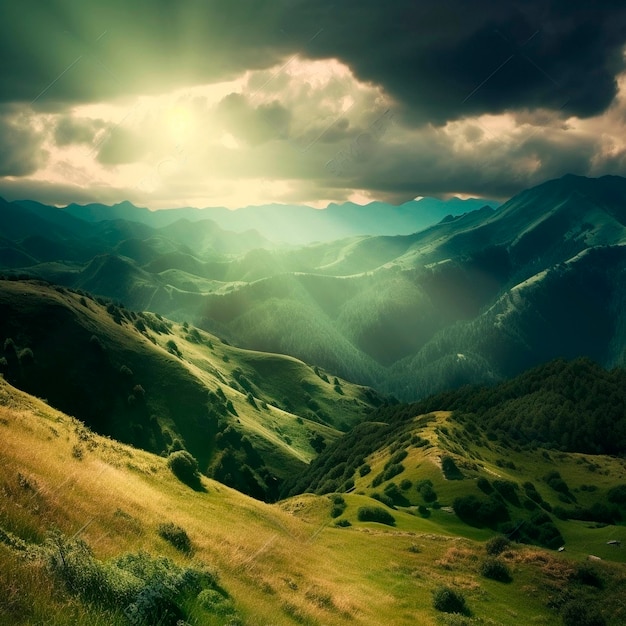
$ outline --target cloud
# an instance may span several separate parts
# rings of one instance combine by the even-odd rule
[[[527,108],[543,107],[582,117],[598,114],[608,107],[616,93],[615,77],[624,68],[623,47],[625,42],[626,6],[623,2],[611,1],[591,5],[585,2],[560,0],[493,3],[488,0],[425,0],[418,2],[402,0],[393,3],[381,3],[374,0],[350,0],[332,5],[318,0],[306,0],[291,17],[290,25],[302,33],[306,24],[314,24],[332,11],[335,19],[332,27],[317,39],[310,52],[314,57],[335,56],[349,65],[359,79],[381,85],[404,106],[406,117],[416,123],[429,122],[439,124],[462,117]]]
[[[440,124],[468,116],[542,107],[569,116],[590,117],[607,109],[616,94],[615,76],[624,68],[626,5],[620,0],[592,4],[579,0],[521,0],[496,3],[491,0],[395,0],[392,4],[373,0],[215,0],[203,3],[137,0],[131,7],[119,0],[104,3],[93,0],[52,0],[44,4],[26,0],[20,3],[3,3],[0,15],[0,97],[6,101],[32,102],[38,107],[56,107],[62,103],[93,102],[130,94],[163,92],[178,86],[201,84],[234,77],[247,70],[271,68],[297,54],[308,59],[338,59],[349,66],[359,80],[380,86],[397,102],[408,122]]]
[[[276,100],[254,107],[243,95],[236,93],[231,93],[218,104],[215,112],[224,129],[236,137],[240,138],[252,145],[257,145],[273,139],[285,139],[289,136],[290,112]]]
[[[131,163],[138,161],[146,154],[147,148],[145,139],[138,133],[132,129],[128,129],[121,126],[115,126],[107,132],[106,136],[101,140],[97,154],[97,161],[104,165],[115,165]]]
[[[92,144],[99,130],[107,126],[102,120],[82,119],[78,119],[67,114],[61,116],[57,122],[54,133],[54,141],[57,146],[62,147],[74,144]]]
[[[47,161],[48,153],[42,147],[45,131],[33,129],[30,118],[20,113],[7,111],[0,113],[0,176],[26,176],[36,171]]]
[[[362,196],[402,202],[418,195],[466,194],[504,199],[526,187],[569,172],[589,175],[626,174],[626,79],[624,49],[626,4],[612,0],[592,6],[580,0],[531,0],[500,3],[484,0],[396,0],[392,2],[344,0],[333,5],[326,0],[217,0],[193,4],[159,0],[137,0],[129,10],[127,3],[66,0],[28,1],[0,5],[0,101],[12,102],[11,115],[0,114],[0,176],[32,176],[34,194],[48,189],[55,198],[132,200],[151,206],[191,204],[255,204],[274,201],[331,202]]]

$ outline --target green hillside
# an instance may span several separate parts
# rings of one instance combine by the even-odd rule
[[[387,451],[372,460],[372,473],[357,481],[357,491],[341,496],[302,495],[269,506],[204,477],[198,490],[191,489],[174,477],[165,459],[94,434],[86,426],[0,380],[0,490],[0,623],[21,626],[180,624],[263,626],[374,624],[473,625],[507,626],[514,623],[556,625],[622,625],[626,611],[622,589],[626,573],[621,550],[605,543],[623,536],[611,526],[588,529],[586,523],[561,523],[567,546],[564,553],[495,540],[493,531],[466,526],[444,507],[422,517],[416,507],[396,506],[394,510],[368,496],[366,482],[386,463]],[[442,503],[445,482],[459,491],[470,479],[447,481],[423,448],[411,447],[403,462],[417,480],[413,462],[422,462],[422,476],[429,476]],[[437,445],[453,445],[458,427],[442,413],[414,427],[432,439],[432,459]],[[512,473],[485,459],[484,463],[506,477]],[[603,474],[593,477],[601,487],[610,479]],[[587,561],[590,552],[603,560]],[[614,460],[600,459],[602,469]],[[419,495],[414,483],[409,498]],[[466,614],[446,613],[455,609]]]
[[[157,315],[133,312],[111,302],[34,281],[0,281],[0,302],[4,314],[0,322],[0,339],[3,347],[2,370],[8,381],[82,420],[98,432],[156,453],[167,454],[184,447],[199,461],[200,469],[260,498],[274,498],[280,481],[309,462],[324,446],[383,402],[375,392],[347,383],[292,358],[246,351],[231,346],[187,324],[175,324]],[[264,379],[267,369],[274,369],[276,376]]]
[[[581,555],[587,550],[603,558],[622,558],[606,541],[626,539],[626,465],[622,457],[626,448],[626,371],[606,371],[586,359],[572,362],[558,361],[536,368],[508,382],[491,387],[467,388],[432,397],[419,403],[382,408],[321,454],[306,470],[287,485],[283,494],[352,492],[378,499],[387,510],[411,511],[464,536],[483,537],[485,532],[497,531],[523,543],[533,543],[556,549],[565,544],[566,551]]]

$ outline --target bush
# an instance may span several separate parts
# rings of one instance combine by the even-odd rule
[[[608,501],[615,504],[626,504],[626,485],[622,484],[609,489],[607,496]]]
[[[180,481],[195,488],[200,487],[200,476],[196,459],[190,453],[185,450],[180,450],[169,454],[167,463],[171,470]]]
[[[480,477],[477,481],[477,487],[486,494],[488,495],[492,493],[493,492],[493,488],[489,480],[484,477]]]
[[[510,540],[504,536],[500,535],[491,538],[486,542],[485,547],[487,554],[491,556],[497,556],[509,548],[511,544]]]
[[[400,484],[400,488],[405,491],[410,490],[412,486],[412,482],[410,479],[406,478],[402,480]]]
[[[359,468],[359,475],[362,477],[370,473],[371,472],[371,468],[369,464],[365,463]]]
[[[500,522],[509,521],[509,515],[506,506],[500,501],[493,497],[486,499],[480,499],[472,494],[467,496],[456,498],[453,503],[453,509],[460,519],[466,523],[473,525],[480,526],[494,527]]]
[[[383,481],[389,480],[399,474],[403,472],[405,468],[401,463],[397,464],[392,464],[388,466],[385,470],[382,475]]]
[[[492,484],[494,489],[506,500],[519,507],[519,500],[517,494],[518,484],[512,481],[496,479]]]
[[[464,477],[453,458],[449,456],[444,456],[441,460],[442,466],[442,470],[446,479],[451,480],[460,480],[464,478]]]
[[[26,365],[32,365],[34,362],[34,355],[32,349],[28,348],[23,348],[19,353],[18,358],[21,364]]]
[[[446,586],[442,586],[433,591],[433,607],[439,611],[449,613],[457,613],[467,615],[470,613],[466,603],[466,601],[462,593]]]
[[[351,522],[349,520],[345,519],[341,519],[341,520],[336,521],[334,525],[337,527],[341,527],[342,528],[351,526]]]
[[[544,477],[544,481],[554,490],[561,493],[566,494],[570,491],[567,485],[560,475],[560,473],[556,471],[551,471]]]
[[[381,494],[378,492],[373,492],[371,495],[372,498],[377,500],[390,508],[395,509],[395,505],[394,501],[392,497],[385,493]]]
[[[185,554],[190,554],[192,550],[191,542],[187,534],[184,529],[170,522],[166,523],[163,523],[158,526],[158,533],[163,539],[167,541],[178,550]]]
[[[49,536],[43,549],[49,569],[55,577],[63,583],[69,592],[85,602],[107,610],[122,611],[134,624],[161,624],[165,626],[172,626],[187,617],[188,600],[204,590],[215,586],[215,577],[204,571],[179,566],[165,557],[153,557],[145,553],[123,555],[109,562],[102,562],[95,558],[89,548],[82,540],[72,539],[68,540],[59,533],[54,533]]]
[[[205,589],[198,594],[197,598],[202,607],[211,613],[221,616],[227,616],[233,614],[235,611],[232,601],[217,590],[213,589]]]
[[[590,604],[582,599],[576,599],[568,602],[562,606],[560,612],[564,626],[605,626],[606,622],[600,612],[598,607]]]
[[[395,518],[387,511],[381,507],[371,506],[364,507],[360,507],[357,513],[357,517],[359,521],[367,522],[368,521],[380,523],[392,526],[395,526]]]
[[[579,563],[572,577],[573,580],[582,584],[600,589],[604,588],[604,581],[598,569],[593,564],[587,563]]]
[[[480,573],[483,577],[502,582],[508,583],[512,580],[509,568],[504,562],[496,558],[491,558],[484,561],[480,568]]]
[[[347,505],[343,497],[339,495],[336,495],[331,498],[332,505],[330,514],[331,518],[336,518],[342,515],[347,507]]]

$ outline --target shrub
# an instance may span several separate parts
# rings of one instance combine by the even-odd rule
[[[185,554],[190,554],[192,550],[191,542],[185,530],[179,526],[172,523],[171,521],[167,523],[163,523],[158,526],[158,533],[163,539],[167,541],[178,550]]]
[[[581,599],[576,599],[568,602],[562,606],[560,612],[564,626],[605,626],[606,622],[600,612],[598,607]]]
[[[579,563],[572,577],[573,580],[585,585],[594,587],[600,589],[604,588],[604,581],[598,569],[592,563]]]
[[[19,353],[18,358],[21,364],[26,365],[30,365],[34,363],[34,355],[32,349],[28,348],[23,348]]]
[[[248,392],[246,397],[247,401],[252,407],[257,408],[258,408],[254,397],[251,392]]]
[[[351,526],[351,522],[349,520],[345,519],[340,519],[342,520],[337,520],[334,525],[337,527],[349,527]]]
[[[176,356],[182,356],[182,355],[179,348],[174,340],[171,339],[166,342],[166,345],[167,351]]]
[[[433,607],[439,611],[449,613],[457,613],[467,615],[469,614],[469,610],[467,606],[466,601],[462,593],[446,586],[442,586],[433,591]]]
[[[392,526],[395,526],[395,519],[387,510],[374,506],[367,506],[365,507],[359,507],[357,514],[357,518],[361,521],[367,522],[368,521],[380,523]]]
[[[401,449],[393,454],[387,462],[384,467],[385,470],[394,465],[398,464],[407,457],[408,453],[405,449]]]
[[[509,568],[504,562],[496,558],[490,558],[483,562],[480,568],[480,573],[483,577],[502,582],[508,583],[512,580]]]
[[[426,479],[418,482],[416,486],[417,490],[423,498],[425,502],[433,502],[437,499],[437,495],[433,488],[433,484],[430,480]]]
[[[512,481],[497,479],[493,481],[493,486],[496,491],[505,499],[515,505],[519,506],[519,500],[517,494],[518,484]]]
[[[472,494],[467,496],[456,498],[453,503],[453,509],[460,519],[469,524],[480,526],[494,527],[499,522],[508,521],[509,515],[506,506],[496,498],[480,499]]]
[[[371,495],[372,498],[375,499],[389,507],[395,509],[395,504],[393,498],[386,493],[381,494],[378,492],[373,492]]]
[[[382,477],[384,481],[389,480],[399,474],[403,472],[405,468],[401,463],[397,464],[392,464],[387,467],[383,473]]]
[[[484,477],[480,477],[477,481],[477,487],[486,494],[488,495],[492,493],[493,492],[493,488],[489,480]]]
[[[544,478],[545,482],[554,490],[565,494],[569,492],[569,488],[565,482],[557,471],[550,471]]]
[[[330,515],[332,518],[336,518],[342,515],[347,507],[347,505],[343,497],[339,495],[336,495],[331,498],[332,505]]]
[[[168,456],[168,465],[176,477],[184,483],[195,488],[200,485],[200,476],[196,459],[190,453],[185,450],[180,450],[172,453]]]
[[[81,540],[74,539],[68,540],[59,533],[52,533],[43,548],[49,570],[62,582],[71,594],[86,602],[105,609],[123,612],[133,624],[153,624],[172,625],[187,617],[188,599],[195,597],[205,589],[215,587],[215,577],[205,571],[181,567],[165,557],[153,557],[145,553],[123,555],[109,562],[102,562],[95,558],[87,545]]]
[[[444,456],[441,460],[442,466],[442,470],[446,479],[451,480],[460,480],[464,478],[464,477],[453,458],[449,456]]]
[[[497,556],[509,548],[511,544],[510,540],[506,536],[499,535],[489,539],[485,545],[486,552],[491,556]]]
[[[626,503],[626,485],[622,484],[609,489],[607,494],[607,498],[609,502],[616,504],[622,504]]]
[[[359,469],[359,476],[367,476],[372,470],[372,468],[367,463],[363,463]]]
[[[227,616],[233,614],[235,611],[232,601],[217,590],[213,589],[205,589],[198,594],[197,598],[202,607],[211,613],[221,616]]]

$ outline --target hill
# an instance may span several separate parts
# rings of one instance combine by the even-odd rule
[[[186,323],[177,325],[158,315],[132,312],[114,303],[36,281],[0,281],[2,370],[8,381],[78,418],[98,432],[157,453],[167,454],[184,447],[198,460],[201,470],[257,497],[273,499],[280,481],[308,462],[325,445],[383,401],[374,391],[347,383],[292,358],[252,352],[232,347]],[[275,377],[265,376],[268,368],[275,372]]]
[[[612,538],[625,539],[626,501],[626,465],[622,459],[626,449],[626,370],[607,371],[586,359],[571,361],[557,361],[535,368],[512,380],[490,387],[466,388],[438,395],[414,404],[382,408],[371,415],[371,421],[356,426],[351,432],[324,451],[304,472],[287,483],[284,494],[354,492],[378,499],[390,510],[413,510],[442,524],[452,510],[456,515],[452,525],[460,520],[477,528],[490,528],[522,542],[536,543],[555,549],[565,544],[566,550],[583,551],[600,528]],[[608,548],[597,541],[593,547],[606,555]]]
[[[2,437],[0,472],[0,623],[16,626],[84,624],[189,623],[242,626],[316,624],[365,626],[383,621],[390,626],[482,623],[499,626],[516,623],[618,626],[626,612],[622,590],[625,572],[620,550],[605,543],[615,536],[608,527],[591,530],[567,521],[567,551],[560,553],[498,541],[484,542],[494,533],[461,524],[442,508],[428,519],[400,507],[391,510],[394,525],[366,520],[376,501],[357,492],[338,497],[306,495],[268,506],[204,477],[196,492],[175,478],[165,459],[94,434],[80,422],[0,380],[0,430]],[[602,561],[584,561],[590,550],[604,557]],[[427,465],[423,463],[423,477],[433,472]],[[466,616],[444,612],[456,609]]]

